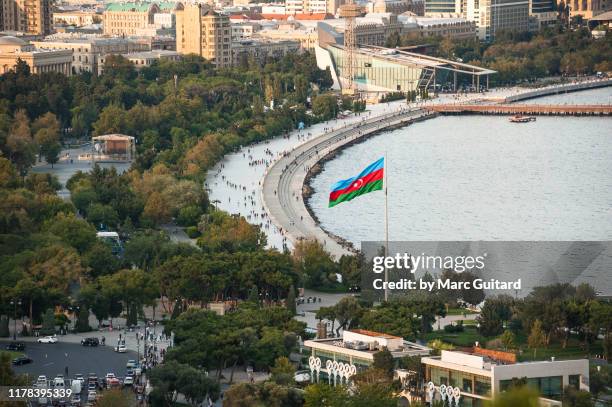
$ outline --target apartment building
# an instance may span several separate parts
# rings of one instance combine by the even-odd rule
[[[102,20],[102,16],[96,13],[96,11],[84,11],[79,10],[75,11],[57,11],[53,12],[53,25],[60,24],[71,25],[79,27],[96,23]]]
[[[34,35],[49,35],[52,31],[52,23],[51,0],[0,0],[0,8],[1,12],[0,19],[0,31],[16,31]]]
[[[298,53],[300,49],[300,42],[293,40],[269,40],[258,38],[251,38],[238,41],[232,43],[232,59],[234,65],[239,65],[251,58],[254,59],[260,63],[264,63],[269,58],[279,58],[291,53]]]
[[[103,56],[110,54],[123,54],[137,52],[148,51],[151,49],[147,44],[143,44],[126,38],[104,38],[91,36],[65,35],[57,34],[47,38],[43,41],[32,41],[33,45],[40,49],[59,50],[71,50],[72,62],[71,67],[72,73],[91,72],[96,74],[100,71],[103,64]]]
[[[285,0],[285,13],[290,15],[297,14],[323,14],[327,13],[332,14],[336,14],[339,6],[345,2],[341,0]]]
[[[463,14],[468,20],[473,21],[476,25],[479,39],[485,41],[490,41],[494,39],[496,34],[501,31],[513,31],[517,32],[528,31],[530,28],[530,0],[464,0],[463,5],[464,5]]]
[[[176,49],[181,54],[196,54],[201,56],[213,63],[217,67],[226,67],[230,66],[232,62],[231,45],[231,28],[229,16],[212,10],[209,5],[201,4],[188,4],[183,9],[176,12]]]
[[[160,8],[156,3],[142,2],[128,2],[126,3],[112,3],[108,4],[104,13],[104,34],[123,36],[135,35],[139,29],[144,29],[154,25],[154,14],[160,13]]]

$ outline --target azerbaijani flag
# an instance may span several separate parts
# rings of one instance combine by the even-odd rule
[[[358,196],[374,191],[383,189],[384,162],[384,158],[381,158],[374,162],[364,169],[360,174],[355,177],[339,181],[332,186],[329,199],[329,208],[343,202],[349,201]]]

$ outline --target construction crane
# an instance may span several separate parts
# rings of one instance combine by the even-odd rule
[[[354,4],[354,0],[347,0],[346,4],[340,6],[340,16],[345,19],[344,42],[344,60],[343,73],[348,82],[347,86],[342,89],[343,94],[355,96],[357,92],[355,81],[356,67],[355,53],[356,43],[356,17],[362,14],[360,6]]]

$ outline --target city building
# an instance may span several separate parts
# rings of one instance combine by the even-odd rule
[[[571,17],[580,16],[585,19],[589,20],[605,12],[612,10],[612,0],[569,0],[564,2],[569,8]]]
[[[485,68],[453,61],[405,51],[374,46],[358,46],[355,51],[354,60],[354,82],[359,92],[366,93],[373,95],[399,91],[439,90],[442,86],[446,86],[449,90],[456,90],[459,75],[470,77],[474,89],[488,88],[488,76],[497,72]],[[321,35],[320,44],[315,50],[318,67],[322,69],[329,68],[334,82],[333,89],[343,89],[348,83],[345,73],[346,56],[342,43],[324,42],[329,38]]]
[[[413,2],[410,0],[378,0],[374,2],[369,2],[366,7],[368,13],[388,13],[401,14],[409,11],[414,12]]]
[[[38,48],[57,50],[72,50],[72,73],[91,72],[95,74],[101,71],[104,56],[110,54],[123,54],[151,50],[150,46],[127,38],[107,38],[96,36],[61,34],[55,34],[42,41],[31,41]]]
[[[36,35],[47,35],[51,33],[53,25],[51,7],[51,0],[0,0],[1,5],[0,9],[1,13],[0,18],[0,31],[13,31]]]
[[[79,27],[94,24],[102,21],[102,16],[95,11],[87,11],[77,10],[73,11],[53,11],[53,25],[71,25]]]
[[[406,26],[415,24],[421,37],[440,36],[461,39],[468,39],[477,37],[477,32],[475,23],[464,18],[454,17],[419,17],[413,16],[401,15],[397,18]]]
[[[441,13],[445,13],[458,14],[462,13],[462,2],[466,0],[425,0],[424,5],[424,12],[426,16],[432,15],[438,15]]]
[[[200,4],[190,4],[176,12],[176,48],[179,53],[184,54],[196,54],[201,56],[213,63],[217,67],[225,67],[230,66],[232,62],[231,45],[231,35],[232,35],[229,16],[212,10],[209,6]]]
[[[261,25],[259,23],[251,22],[237,22],[231,21],[231,33],[232,42],[236,42],[242,40],[250,38],[261,29]]]
[[[352,375],[371,366],[374,361],[374,354],[385,348],[389,350],[395,360],[408,356],[425,356],[430,354],[431,349],[421,345],[404,340],[400,337],[366,330],[356,329],[343,331],[341,338],[332,338],[308,340],[304,342],[304,347],[310,349],[309,367],[315,381],[326,379],[331,383],[336,384],[349,381]]]
[[[269,58],[279,58],[291,53],[298,53],[300,50],[300,42],[293,40],[268,40],[256,38],[253,38],[232,42],[232,64],[237,65],[242,64],[250,58],[254,58],[257,62],[264,63]]]
[[[528,385],[537,389],[541,393],[540,405],[555,406],[561,406],[560,399],[566,386],[571,385],[577,389],[589,391],[589,361],[585,359],[558,361],[554,360],[517,363],[515,354],[506,352],[487,350],[475,346],[471,352],[442,351],[440,356],[427,356],[420,359],[425,367],[426,398],[428,402],[442,399],[441,390],[450,387],[453,391],[453,397],[458,394],[461,407],[480,407],[487,400],[512,386],[512,379],[518,379],[525,378]]]
[[[144,2],[126,2],[124,3],[109,3],[104,12],[104,34],[124,36],[135,35],[137,34],[138,29],[144,29],[154,25],[154,15],[160,12],[160,8],[156,3]]]
[[[530,30],[530,0],[464,0],[464,7],[463,14],[469,20],[475,22],[477,29],[479,39],[485,41],[490,41],[494,39],[497,32],[502,31],[509,31],[522,32]]]
[[[257,33],[258,37],[276,40],[294,40],[300,43],[301,50],[306,50],[313,51],[318,43],[318,31],[316,26],[306,27],[298,23],[288,23],[280,25],[276,28],[272,29],[262,29]]]
[[[0,37],[0,75],[14,69],[19,59],[23,61],[29,66],[32,73],[56,72],[70,75],[71,71],[72,55],[72,50],[58,50],[38,48],[34,45],[16,37],[8,36]]]
[[[405,25],[398,20],[398,16],[392,13],[370,13],[362,17],[357,17],[355,32],[357,44],[364,45],[369,45],[384,46],[387,40],[392,33],[403,34],[417,29],[416,26]],[[343,43],[343,38],[345,27],[345,19],[335,19],[333,20],[327,20],[318,24],[319,38],[322,32],[331,34],[337,43]]]
[[[149,51],[134,52],[121,54],[123,57],[132,62],[137,70],[151,66],[155,61],[164,60],[180,61],[181,56],[178,52],[167,50],[155,50]],[[104,66],[105,57],[101,57],[100,61],[98,74],[102,74]]]

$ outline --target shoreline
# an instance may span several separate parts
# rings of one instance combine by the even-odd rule
[[[357,251],[351,242],[322,227],[311,206],[311,198],[314,191],[311,184],[314,177],[322,171],[325,163],[333,159],[345,148],[365,141],[370,138],[381,133],[411,124],[415,120],[409,120],[404,123],[389,124],[381,128],[361,134],[348,142],[342,142],[342,139],[337,139],[335,145],[328,145],[324,153],[311,164],[302,180],[298,194],[301,199],[301,204],[309,218],[309,222],[317,228],[311,235],[306,234],[295,236],[289,232],[289,228],[285,229],[290,240],[295,241],[302,239],[311,239],[322,240],[325,248],[327,241],[332,241],[343,250],[338,253],[349,254]],[[556,85],[535,90],[526,89],[521,93],[498,99],[497,102],[512,102],[565,93],[575,92],[597,88],[611,86],[612,79],[604,79],[570,84]],[[272,213],[270,206],[266,201],[265,186],[272,168],[279,163],[275,162],[265,173],[263,179],[264,187],[261,191],[262,199],[266,211],[277,227],[282,229],[284,225],[293,225],[297,222],[305,223],[303,218],[287,216],[284,222]],[[323,135],[315,139],[315,146],[319,146],[323,149],[328,140]],[[425,103],[423,106],[411,112],[429,113]],[[437,117],[437,114],[430,114],[425,117],[419,117],[418,121]],[[354,130],[351,126],[346,126],[344,130],[348,135]],[[292,152],[299,152],[300,146],[297,146]],[[333,257],[339,257],[337,253],[331,253]],[[294,184],[293,194],[295,194],[296,189]],[[323,238],[318,231],[324,234]],[[279,196],[277,201],[282,200]],[[289,219],[289,224],[285,221]]]

